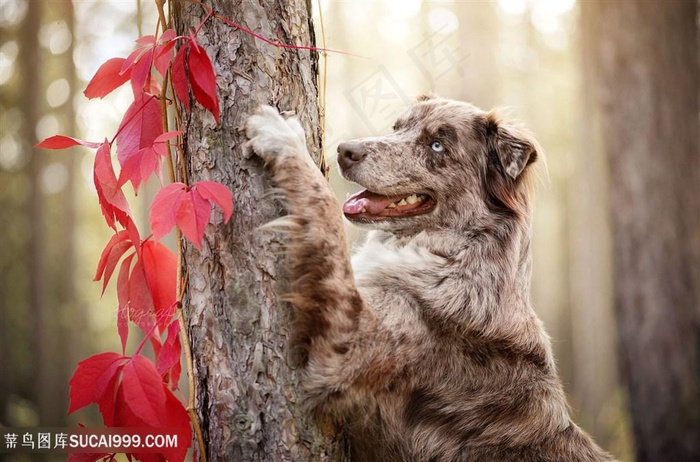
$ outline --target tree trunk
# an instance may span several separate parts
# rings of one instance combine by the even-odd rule
[[[698,328],[700,300],[700,145],[698,92],[700,76],[696,20],[699,6],[696,1],[655,2],[611,1],[607,2],[582,2],[583,22],[592,28],[590,38],[596,48],[598,101],[601,106],[603,139],[609,163],[615,269],[615,298],[621,347],[622,372],[628,386],[638,462],[655,461],[700,461],[700,332]]]
[[[80,172],[79,156],[77,147],[66,153],[59,153],[62,157],[61,161],[67,172],[66,187],[62,194],[60,209],[62,230],[60,254],[56,256],[56,263],[53,270],[57,276],[57,289],[62,305],[62,311],[54,316],[54,329],[59,331],[57,350],[61,351],[61,362],[56,370],[58,376],[48,389],[53,395],[53,401],[62,419],[61,424],[65,424],[69,392],[68,384],[75,364],[80,361],[84,351],[85,338],[81,333],[85,331],[87,313],[83,302],[79,299],[76,284],[76,275],[74,271],[65,271],[65,268],[78,268],[76,251],[78,238],[76,213],[78,200],[77,182]],[[69,84],[69,96],[66,103],[61,109],[64,120],[64,129],[66,133],[78,133],[75,108],[72,102],[79,84],[76,68],[73,61],[73,54],[75,47],[75,38],[59,59],[65,65],[63,74]],[[72,37],[76,37],[77,30],[74,5],[71,0],[65,0],[56,5],[60,15],[66,22]],[[71,319],[70,323],[61,322],[61,319]],[[58,362],[54,355],[53,362]]]
[[[464,60],[461,64],[464,73],[459,84],[454,86],[460,100],[471,102],[479,107],[486,108],[495,107],[502,103],[501,97],[503,83],[501,70],[497,66],[497,60],[493,58],[498,54],[498,46],[501,32],[497,12],[498,6],[493,2],[455,2],[454,11],[460,19],[458,56]]]
[[[52,422],[48,410],[55,395],[49,393],[51,376],[50,349],[46,347],[51,344],[50,312],[47,305],[47,280],[45,215],[47,211],[41,183],[41,176],[46,163],[46,157],[33,146],[37,143],[36,129],[43,106],[40,96],[45,90],[42,86],[41,77],[43,73],[41,54],[38,39],[44,8],[43,2],[29,2],[20,34],[21,48],[19,63],[22,74],[22,96],[21,109],[24,117],[23,124],[23,149],[26,149],[30,158],[29,167],[32,181],[28,206],[30,223],[29,269],[30,295],[31,342],[32,362],[35,372],[33,400],[37,407],[39,422],[45,425],[56,424]]]
[[[597,22],[589,21],[581,24],[581,61],[582,81],[577,126],[579,131],[577,148],[574,154],[574,172],[568,183],[569,187],[570,257],[571,265],[570,278],[573,352],[572,403],[584,428],[589,431],[599,444],[619,456],[626,450],[619,446],[620,418],[625,410],[619,399],[619,365],[615,354],[617,342],[614,314],[612,236],[609,209],[600,206],[608,200],[607,158],[603,148],[600,120],[600,109],[595,97],[597,89],[597,55],[595,29]]]
[[[271,46],[217,19],[210,19],[197,37],[214,63],[221,108],[221,123],[217,127],[210,114],[197,105],[183,123],[186,136],[186,158],[188,181],[213,180],[222,182],[233,190],[235,211],[230,224],[223,226],[221,214],[213,215],[213,225],[207,228],[201,251],[185,242],[184,263],[188,278],[184,304],[192,348],[196,383],[196,408],[200,416],[209,461],[272,461],[341,460],[342,446],[330,435],[323,435],[302,410],[303,398],[298,385],[301,371],[294,368],[287,346],[291,315],[289,305],[278,302],[275,293],[286,286],[284,275],[278,273],[279,261],[283,256],[283,237],[256,229],[281,215],[284,209],[271,192],[269,177],[258,157],[243,155],[244,134],[238,130],[255,108],[262,104],[271,104],[283,111],[295,111],[306,129],[310,153],[322,164],[317,97],[317,56],[315,52]],[[288,44],[307,45],[314,43],[309,3],[303,0],[258,2],[254,0],[218,1],[207,2],[215,12],[262,36]],[[185,34],[196,28],[207,13],[201,7],[189,2],[178,2],[174,11],[178,34]]]

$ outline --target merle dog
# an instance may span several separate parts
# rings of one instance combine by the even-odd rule
[[[318,418],[334,424],[349,437],[353,460],[361,462],[452,461],[496,462],[513,461],[608,461],[613,460],[571,421],[548,337],[529,302],[530,274],[530,182],[539,148],[533,137],[519,126],[503,122],[495,112],[485,112],[469,104],[435,97],[421,97],[395,124],[393,134],[340,143],[337,160],[344,177],[367,188],[349,198],[341,208],[347,220],[372,231],[363,247],[350,259],[340,209],[333,192],[307,153],[303,131],[296,118],[285,119],[272,107],[263,107],[245,123],[250,148],[266,162],[278,187],[285,191],[289,212],[285,225],[291,234],[288,262],[293,276],[291,300],[296,309],[294,345],[305,351],[305,389],[310,406]]]

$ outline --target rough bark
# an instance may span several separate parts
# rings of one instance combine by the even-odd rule
[[[592,27],[591,37],[595,37],[598,97],[602,113],[603,138],[611,176],[610,193],[613,229],[615,300],[621,346],[621,367],[628,387],[638,461],[700,461],[700,331],[698,327],[700,300],[700,144],[700,130],[698,92],[700,79],[696,21],[699,3],[693,1],[661,2],[608,1],[583,3],[583,21]]]
[[[256,229],[282,214],[282,207],[272,193],[269,178],[259,158],[243,155],[244,134],[238,130],[257,105],[268,104],[298,114],[307,132],[309,150],[317,160],[321,157],[316,73],[317,57],[313,52],[272,46],[218,20],[210,19],[198,37],[214,64],[221,107],[221,123],[217,127],[210,114],[197,105],[185,121],[187,174],[190,184],[204,179],[221,181],[234,191],[234,215],[229,225],[223,226],[221,214],[213,215],[212,224],[207,229],[201,251],[185,242],[184,263],[188,276],[184,305],[193,352],[196,381],[196,404],[207,443],[207,456],[210,461],[271,461],[340,460],[342,447],[329,435],[324,435],[304,413],[298,385],[300,371],[294,368],[287,347],[291,308],[275,297],[276,288],[285,286],[284,275],[278,274],[279,260],[284,256],[282,236]],[[296,45],[314,44],[309,4],[306,0],[283,1],[221,0],[207,2],[217,13],[265,37]],[[178,1],[175,10],[176,28],[181,35],[197,27],[207,13],[198,5]]]

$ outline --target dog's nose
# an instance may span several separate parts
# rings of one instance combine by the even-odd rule
[[[338,161],[342,169],[343,168],[347,168],[361,161],[365,158],[367,153],[362,144],[354,141],[339,143],[338,150]]]

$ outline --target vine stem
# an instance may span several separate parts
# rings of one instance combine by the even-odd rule
[[[187,411],[193,426],[199,450],[199,459],[203,462],[207,461],[205,444],[198,416],[194,407],[195,393],[194,367],[188,330],[182,303],[178,303],[177,308],[181,340],[184,351],[186,368],[188,376],[188,396]],[[178,300],[183,300],[188,274],[182,275],[183,261],[183,244],[182,233],[178,227],[177,232],[177,257],[178,261],[177,270],[177,288]],[[166,95],[170,76],[170,69],[164,77],[163,85],[160,97],[163,131],[169,132]],[[163,30],[167,30],[168,22],[165,15],[164,5],[167,0],[155,0],[159,17],[159,23]],[[171,182],[175,182],[175,163],[170,143],[166,143],[168,165]],[[180,143],[182,143],[182,135],[180,135]],[[178,125],[181,119],[177,117]],[[181,161],[184,156],[180,156]]]
[[[327,77],[328,53],[326,50],[326,35],[321,0],[317,0],[320,27],[321,33],[322,47],[320,53],[323,58],[323,68],[321,77],[322,81],[322,88],[319,97],[319,111],[321,135],[321,158],[318,162],[325,168],[324,174],[328,179],[330,169],[326,163],[326,159],[324,145],[323,141],[325,137],[325,125],[326,119],[325,115],[326,101]]]
[[[359,57],[363,56],[343,51],[303,45],[295,45],[283,43],[278,40],[272,40],[254,32],[253,31],[234,22],[228,18],[215,13],[213,9],[202,2],[198,0],[187,0],[188,2],[196,4],[200,6],[210,13],[210,15],[226,24],[239,30],[263,42],[276,47],[286,49],[291,49],[306,50],[326,53],[327,52]],[[208,15],[205,19],[209,19]]]

